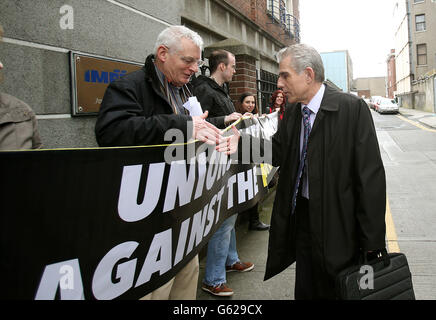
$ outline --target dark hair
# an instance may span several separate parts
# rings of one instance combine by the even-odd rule
[[[242,114],[246,113],[247,111],[242,108],[242,104],[246,97],[252,96],[254,97],[255,105],[254,110],[253,108],[252,114],[256,114],[258,113],[258,109],[257,104],[256,94],[246,92],[241,95],[239,99],[239,104],[237,104],[236,109],[236,111]]]
[[[283,97],[283,102],[280,106],[279,115],[280,115],[280,119],[283,119],[283,116],[285,109],[287,101],[286,100],[286,96],[282,90],[281,89],[277,89],[277,90],[273,92],[271,97],[270,102],[269,112],[271,113],[275,111],[275,102],[279,93],[281,93]]]
[[[281,106],[280,107],[281,109],[285,107],[286,103],[286,97],[284,93],[281,89],[278,89],[272,93],[270,101],[271,106],[269,107],[274,108],[275,104],[275,102],[279,93],[281,93],[283,97],[283,102]]]
[[[210,74],[214,73],[217,69],[219,64],[223,63],[227,66],[229,62],[229,56],[231,53],[225,50],[220,49],[218,50],[213,51],[208,59],[209,60],[209,64]]]

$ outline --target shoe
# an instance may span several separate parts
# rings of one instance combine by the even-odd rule
[[[226,266],[226,271],[229,272],[237,271],[238,272],[246,272],[250,271],[254,268],[254,264],[250,262],[238,262],[230,266]]]
[[[257,222],[251,223],[249,225],[249,230],[264,231],[269,230],[270,226],[271,225],[264,224],[264,223],[260,221],[255,221]]]
[[[230,296],[234,293],[232,289],[226,286],[224,283],[215,287],[207,285],[203,283],[201,288],[205,291],[210,293],[216,296]]]

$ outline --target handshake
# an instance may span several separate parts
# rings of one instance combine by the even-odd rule
[[[224,136],[223,134],[224,132],[205,120],[208,115],[208,110],[200,116],[192,116],[193,124],[193,136],[192,138],[203,142],[210,145],[216,145],[215,149],[219,152],[222,152],[228,155],[235,153],[237,151],[240,133],[233,124],[232,129],[233,134],[229,136]],[[225,117],[224,121],[226,124],[231,123],[240,119],[243,117],[250,117],[254,116],[250,113],[247,113],[243,115],[239,113],[235,112]]]

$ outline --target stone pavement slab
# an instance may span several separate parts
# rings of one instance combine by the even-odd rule
[[[436,114],[434,113],[426,112],[414,109],[402,108],[400,108],[400,114],[410,119],[411,120],[419,122],[429,127],[436,129]]]

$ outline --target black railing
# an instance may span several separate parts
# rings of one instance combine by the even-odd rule
[[[257,84],[258,90],[259,112],[262,113],[266,113],[266,108],[269,106],[272,93],[277,89],[277,85],[278,75],[271,73],[261,69],[262,70],[257,70]]]
[[[284,35],[287,35],[290,39],[294,39],[298,44],[300,41],[300,27],[298,19],[293,15],[286,12],[286,5],[284,0],[268,0],[268,12],[271,16],[272,22],[280,25],[280,26],[284,31]],[[277,8],[277,2],[278,4],[278,11]]]

